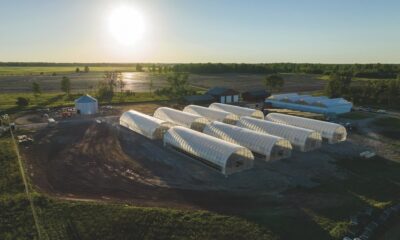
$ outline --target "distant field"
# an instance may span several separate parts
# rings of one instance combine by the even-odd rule
[[[63,76],[66,76],[71,79],[72,92],[85,92],[93,90],[99,82],[103,79],[104,73],[100,71],[97,72],[81,73],[56,74],[56,76],[48,75],[38,75],[0,76],[0,93],[21,92],[30,92],[33,82],[39,83],[43,92],[60,92],[60,83]],[[166,85],[165,77],[157,75],[141,72],[124,72],[123,77],[126,84],[125,90],[131,90],[135,92],[149,92],[150,86],[149,84],[151,79],[153,80],[153,90],[162,87]]]
[[[59,72],[55,77],[50,74],[44,75],[16,75],[0,76],[0,93],[11,92],[31,92],[32,82],[38,82],[41,86],[42,90],[48,92],[56,92],[60,91],[60,82],[63,76],[67,76],[71,79],[73,92],[83,92],[92,90],[103,77],[102,67],[97,71],[92,71],[88,73],[77,73],[73,72],[65,73]],[[241,91],[260,89],[265,89],[265,74],[209,74],[205,75],[195,74],[190,74],[189,81],[191,85],[203,89],[207,89],[215,86],[219,86],[231,88]],[[123,78],[126,83],[125,90],[130,90],[136,92],[148,92],[150,88],[150,80],[153,80],[153,90],[166,86],[167,84],[165,75],[161,75],[144,72],[123,72]],[[281,74],[285,81],[283,92],[289,92],[318,91],[324,88],[326,81],[318,79],[319,75],[307,74]]]
[[[75,66],[62,66],[40,67],[16,67],[4,66],[0,66],[0,75],[38,75],[41,73],[48,75],[54,73],[66,74],[67,73],[75,73],[76,68],[79,68],[82,72],[84,69],[84,65],[77,65]],[[105,66],[103,67],[89,67],[91,73],[92,72],[117,71],[128,72],[135,71],[135,66],[129,67],[119,67]]]
[[[190,83],[195,86],[198,86],[206,88],[217,86],[221,86],[235,89],[239,91],[242,91],[258,89],[266,89],[264,81],[266,74],[206,74],[202,75],[196,74],[192,74],[190,77]],[[295,92],[314,91],[323,89],[327,81],[320,80],[317,78],[321,75],[309,74],[294,74],[288,73],[286,74],[281,74],[285,81],[285,84],[282,91],[285,92]]]

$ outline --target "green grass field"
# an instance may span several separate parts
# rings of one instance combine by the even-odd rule
[[[59,93],[43,93],[36,97],[32,94],[28,93],[6,93],[0,94],[0,112],[7,112],[12,113],[17,111],[48,107],[52,107],[73,106],[75,99],[83,94],[71,94],[69,97],[63,93],[57,92]],[[142,93],[136,93],[133,95],[129,95],[118,93],[116,93],[112,100],[111,104],[124,103],[131,103],[151,101],[159,101],[168,100],[167,97],[149,93],[144,92]],[[29,106],[23,107],[19,107],[15,104],[18,97],[22,97],[29,98],[30,102]],[[102,102],[101,100],[100,104],[110,104],[107,102]],[[91,95],[95,96],[95,92]]]
[[[381,129],[379,132],[382,135],[392,140],[391,143],[392,144],[396,146],[398,149],[400,146],[400,137],[399,139],[400,133],[400,119],[392,117],[383,117],[385,118],[380,118],[373,121],[372,125]]]
[[[353,120],[359,120],[366,119],[374,116],[370,113],[364,112],[348,112],[350,113],[341,114],[340,117],[343,118]]]

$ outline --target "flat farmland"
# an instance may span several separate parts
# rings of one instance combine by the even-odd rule
[[[60,92],[60,82],[63,76],[67,76],[71,79],[73,92],[83,92],[92,90],[103,77],[103,72],[99,71],[97,72],[93,71],[88,73],[72,73],[58,74],[54,76],[48,74],[42,75],[38,74],[28,75],[0,75],[0,93],[21,92],[27,92],[31,91],[32,82],[38,82],[41,86],[42,90],[48,92]],[[189,83],[193,86],[206,89],[212,87],[219,86],[232,88],[239,91],[242,91],[265,88],[264,80],[265,74],[236,74],[209,74],[205,75],[191,74],[189,78]],[[167,86],[166,75],[153,74],[145,72],[123,72],[122,75],[126,85],[124,90],[130,90],[136,92],[148,92],[150,89],[150,82],[153,81],[153,90]],[[306,74],[281,74],[285,81],[284,92],[292,92],[315,91],[323,89],[327,81],[319,79],[320,75]]]
[[[42,91],[47,92],[60,92],[60,83],[63,76],[70,78],[73,92],[86,92],[95,88],[99,81],[103,80],[104,72],[90,72],[88,73],[76,73],[58,74],[54,76],[50,75],[15,75],[0,76],[0,93],[21,92],[27,92],[31,91],[32,83],[36,82],[40,84]],[[125,82],[125,90],[131,90],[135,92],[149,92],[150,86],[150,81],[153,80],[153,90],[162,87],[166,85],[165,77],[142,72],[123,72],[122,75]]]
[[[209,87],[219,86],[231,88],[240,91],[259,89],[265,88],[264,80],[266,76],[265,74],[218,74],[202,75],[192,74],[189,80],[192,85],[205,88],[211,88]],[[319,79],[321,75],[311,74],[288,74],[279,74],[285,79],[285,84],[283,88],[283,92],[293,92],[314,91],[323,89],[327,82],[323,80]]]

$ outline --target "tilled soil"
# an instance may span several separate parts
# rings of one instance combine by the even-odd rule
[[[336,152],[337,147],[349,150],[345,154],[353,153],[352,147],[345,143],[337,145],[326,145],[320,150],[308,153],[294,152],[292,158],[275,162],[266,162],[261,159],[255,159],[255,168],[226,177],[214,170],[184,155],[164,147],[161,141],[153,141],[122,127],[111,121],[98,124],[94,121],[79,121],[64,123],[60,122],[57,127],[41,129],[34,137],[36,143],[23,149],[23,155],[27,162],[29,172],[36,186],[43,192],[63,197],[105,199],[131,202],[139,205],[152,206],[161,206],[216,209],[243,207],[243,202],[251,202],[247,207],[256,207],[262,204],[266,204],[265,196],[270,196],[274,199],[279,199],[281,193],[290,188],[298,186],[309,187],[317,186],[320,181],[331,178],[345,178],[346,174],[336,168],[331,152]]]

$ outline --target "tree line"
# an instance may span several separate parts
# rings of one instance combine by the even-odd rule
[[[388,79],[395,79],[399,73],[400,75],[400,64],[382,64],[378,63],[374,64],[323,64],[293,63],[279,63],[257,64],[247,64],[243,63],[239,64],[233,63],[192,63],[190,64],[175,64],[172,68],[173,71],[178,72],[186,72],[200,74],[231,73],[254,73],[265,74],[288,73],[299,73],[320,74],[329,75],[335,73],[349,73],[354,77]]]
[[[370,80],[361,83],[359,82],[353,83],[351,74],[347,73],[337,73],[331,75],[328,83],[325,89],[325,94],[332,98],[343,97],[352,102],[359,105],[378,105],[387,106],[395,108],[400,108],[400,76],[396,79]]]
[[[170,72],[184,72],[200,74],[233,73],[252,73],[265,74],[288,73],[299,73],[320,74],[329,75],[335,73],[350,73],[354,77],[368,78],[385,79],[395,79],[400,73],[400,64],[382,64],[378,63],[366,64],[325,64],[303,63],[260,63],[256,64],[236,63],[199,63],[179,64],[141,63],[60,63],[38,62],[0,62],[0,66],[18,66],[22,67],[47,66],[71,66],[82,65],[90,67],[103,67],[107,66],[120,67],[136,67],[136,71],[143,71],[145,67],[150,72],[157,72],[161,73]]]

